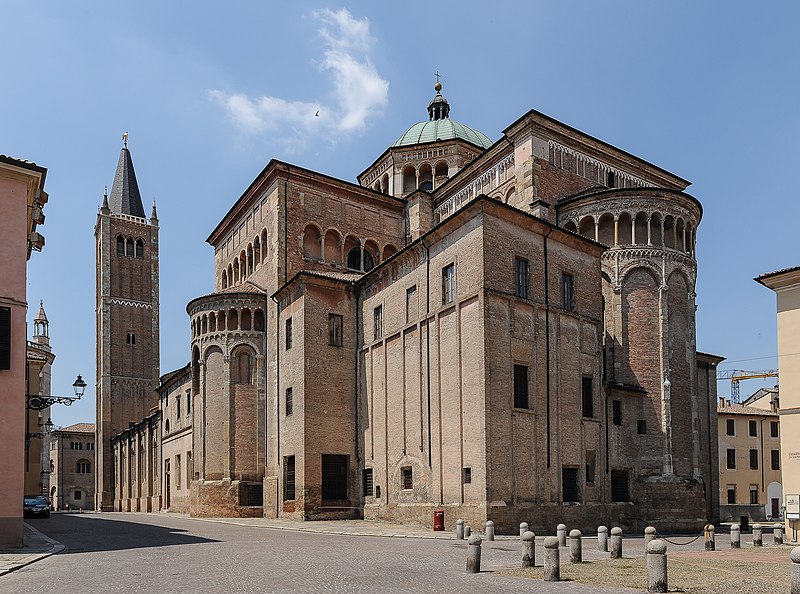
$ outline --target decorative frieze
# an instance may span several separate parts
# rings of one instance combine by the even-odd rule
[[[621,170],[553,140],[549,140],[549,161],[551,165],[570,172],[603,185],[607,185],[608,179],[608,173],[613,173],[615,178],[615,187],[625,188],[630,187],[651,187],[655,184],[648,182],[642,178]],[[574,161],[575,167],[566,166]],[[565,156],[569,158],[565,164]]]
[[[435,224],[446,218],[458,210],[467,202],[482,193],[486,194],[499,186],[509,178],[509,171],[513,171],[514,155],[511,153],[455,194],[443,201],[434,211]]]

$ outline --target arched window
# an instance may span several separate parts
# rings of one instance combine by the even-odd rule
[[[258,267],[260,263],[261,253],[259,236],[256,236],[253,243],[254,266]]]
[[[135,251],[135,257],[139,259],[143,259],[143,242],[140,238],[136,240]]]
[[[215,312],[211,312],[208,317],[209,323],[209,329],[212,333],[216,331],[216,316]]]
[[[225,289],[228,287],[228,279],[227,270],[223,270],[222,275],[222,288]]]
[[[240,274],[240,278],[243,283],[247,277],[247,258],[245,250],[242,250],[239,257]]]
[[[227,330],[238,330],[238,312],[235,308],[231,308],[228,313],[227,320]]]
[[[82,459],[76,462],[76,473],[81,474],[91,474],[91,465],[89,461],[84,459]]]
[[[131,258],[134,254],[134,245],[133,238],[129,237],[126,242],[126,256],[131,256]]]
[[[117,244],[117,255],[120,256],[124,256],[125,254],[125,241],[123,237],[124,236],[118,235],[116,240]]]
[[[253,329],[256,331],[264,331],[264,314],[262,309],[256,309],[254,314],[253,321]]]
[[[226,328],[226,315],[224,311],[219,311],[217,314],[217,322],[218,330],[223,332]]]
[[[433,175],[431,166],[426,163],[420,166],[419,175],[419,189],[427,191],[433,191]]]
[[[382,178],[382,184],[381,182],[383,194],[384,193],[389,194],[389,178],[388,174],[384,174]]]
[[[253,358],[249,352],[245,350],[239,350],[234,359],[235,364],[234,375],[234,383],[243,384],[252,384],[252,376]]]
[[[366,272],[373,269],[375,266],[374,258],[370,252],[364,249],[364,271]]]
[[[260,243],[261,249],[261,263],[265,262],[267,258],[267,234],[266,229],[263,229],[261,233],[261,239]]]
[[[252,275],[254,266],[254,261],[253,250],[252,245],[248,244],[247,251],[247,258],[248,276]]]
[[[347,255],[347,268],[354,270],[361,270],[361,249],[359,245],[355,247],[351,248]]]
[[[242,330],[251,330],[251,314],[249,309],[245,308],[241,311],[240,318],[241,316],[240,325]]]
[[[383,261],[385,261],[397,252],[397,250],[393,245],[389,244],[388,244],[384,247],[383,252],[382,262]]]
[[[436,188],[447,179],[448,175],[448,165],[445,161],[441,161],[436,164],[435,168]]]
[[[166,419],[165,422],[165,432],[168,433],[170,432],[170,424],[169,419]],[[131,450],[132,455],[133,454],[133,450]]]
[[[316,226],[310,224],[305,227],[303,235],[303,256],[308,259],[321,259],[321,235]]]
[[[342,242],[341,237],[337,231],[333,229],[326,231],[325,238],[325,253],[324,257],[326,261],[341,265],[341,260]]]
[[[364,272],[371,270],[379,262],[380,254],[380,250],[377,244],[371,240],[367,240],[364,245]]]
[[[228,286],[232,286],[234,283],[233,268],[231,264],[229,264],[228,267]]]
[[[238,258],[235,258],[233,264],[233,277],[234,281],[233,284],[235,285],[239,283],[240,279],[240,271],[239,262]]]
[[[406,194],[413,192],[416,188],[416,171],[412,165],[409,165],[404,168],[403,173],[403,193]]]

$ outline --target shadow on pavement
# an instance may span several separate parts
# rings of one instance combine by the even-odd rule
[[[52,514],[49,519],[29,519],[25,521],[49,537],[65,545],[65,549],[61,554],[119,550],[221,542],[217,540],[188,534],[184,530],[122,520],[110,520],[94,514]]]

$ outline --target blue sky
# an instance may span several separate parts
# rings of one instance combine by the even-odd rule
[[[203,240],[270,158],[278,158],[351,181],[412,124],[424,119],[438,69],[454,118],[498,139],[505,127],[532,107],[693,181],[688,191],[704,203],[704,218],[698,231],[697,348],[728,357],[722,368],[762,369],[776,366],[775,295],[750,279],[763,272],[800,263],[797,223],[800,213],[794,185],[800,133],[797,23],[800,11],[794,2],[770,3],[769,11],[752,2],[627,1],[425,2],[410,0],[403,3],[352,2],[347,4],[255,2],[196,3],[22,2],[6,5],[0,48],[5,58],[0,97],[0,151],[47,166],[46,249],[30,258],[28,303],[45,300],[56,359],[53,376],[53,393],[67,394],[77,372],[91,384],[82,403],[52,411],[58,425],[94,419],[94,223],[104,186],[111,186],[124,130],[130,133],[129,143],[146,208],[157,197],[161,228],[161,373],[183,365],[189,358],[189,324],[184,304],[213,288],[212,250]],[[745,382],[742,393],[755,391],[758,382]]]

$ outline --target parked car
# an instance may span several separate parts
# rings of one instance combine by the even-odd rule
[[[48,499],[42,496],[38,496],[34,497],[24,497],[24,517],[41,517],[50,518],[50,507]]]

